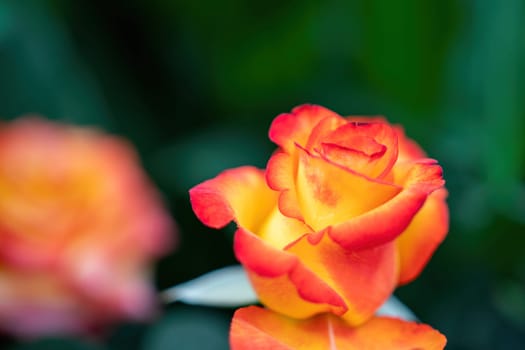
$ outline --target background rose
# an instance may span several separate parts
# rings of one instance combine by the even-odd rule
[[[369,318],[399,284],[405,283],[417,276],[449,228],[441,168],[432,159],[428,159],[414,142],[405,138],[402,131],[378,119],[344,118],[322,107],[306,105],[297,108],[290,114],[282,114],[275,119],[270,129],[270,137],[280,148],[269,160],[266,172],[250,167],[231,169],[193,188],[190,192],[193,208],[200,220],[211,227],[222,227],[233,219],[239,226],[235,236],[235,255],[245,267],[262,303],[271,309],[294,318],[306,318],[318,313],[329,311],[342,316],[355,326]]]
[[[153,309],[152,289],[149,283],[149,264],[152,258],[164,253],[171,247],[173,224],[167,213],[163,209],[158,195],[139,167],[138,160],[130,145],[123,140],[88,129],[65,126],[34,117],[27,117],[0,126],[0,328],[18,335],[27,336],[69,332],[86,332],[107,322],[125,318],[140,319],[150,316]]]

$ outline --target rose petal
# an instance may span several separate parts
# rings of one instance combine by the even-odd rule
[[[281,147],[286,151],[291,153],[294,152],[295,142],[304,147],[306,144],[312,129],[322,119],[332,116],[340,118],[340,116],[333,111],[317,105],[309,105],[305,104],[294,108],[291,113],[285,113],[276,117],[272,123],[269,132],[269,139]]]
[[[37,337],[42,334],[54,334],[68,332],[79,333],[86,328],[87,324],[94,321],[89,318],[94,310],[88,302],[79,303],[76,296],[66,287],[57,273],[57,279],[49,278],[49,273],[42,271],[31,273],[24,273],[4,267],[0,273],[0,323],[4,332],[7,331],[22,337]]]
[[[327,137],[331,133],[338,128],[346,124],[346,120],[338,115],[330,115],[320,120],[318,124],[312,129],[308,138],[306,145],[298,143],[301,146],[309,151],[313,151],[315,149],[319,149],[323,139]]]
[[[445,199],[448,192],[444,189],[439,189],[430,195],[421,209],[416,215],[408,227],[399,237],[397,241],[400,258],[400,271],[399,284],[404,284],[409,282],[419,275],[422,270],[427,263],[437,247],[443,241],[448,231],[448,208]]]
[[[296,219],[287,217],[282,214],[276,205],[268,217],[257,233],[259,237],[269,244],[279,249],[282,249],[303,235],[313,231],[301,221]]]
[[[304,221],[304,219],[299,206],[295,184],[295,179],[297,172],[298,158],[296,153],[292,155],[284,152],[276,152],[269,160],[267,165],[266,178],[269,187],[276,191],[280,191],[278,205],[281,212],[286,216],[298,219]]]
[[[406,136],[405,132],[403,127],[399,125],[394,125],[393,128],[397,134],[398,142],[398,161],[413,160],[427,157],[426,153],[422,149],[416,142]],[[361,122],[370,123],[374,122],[379,123],[389,123],[383,116],[349,116],[344,119],[353,122]]]
[[[199,219],[206,225],[215,228],[221,228],[234,219],[241,226],[255,232],[275,207],[277,200],[278,193],[273,191],[266,185],[263,171],[254,167],[245,166],[224,171],[216,177],[206,181],[190,189],[190,199],[193,210]]]
[[[287,245],[306,233],[311,232],[310,228],[301,221],[283,216],[279,211],[277,205],[277,198],[278,192],[273,191],[265,184],[262,170],[251,167],[242,167],[225,171],[213,179],[203,182],[190,190],[190,199],[194,210],[198,218],[208,226],[219,228],[225,225],[232,220],[236,221],[238,225],[258,234],[263,240],[277,248],[283,248]]]
[[[412,161],[407,161],[396,164],[393,169],[394,183],[407,188],[413,187],[419,191],[429,194],[438,189],[444,186],[445,182],[443,179],[443,169],[438,165],[436,160],[428,158],[423,158]]]
[[[294,318],[306,318],[321,312],[332,312],[341,316],[346,310],[345,303],[337,293],[322,280],[303,265],[297,256],[275,248],[268,244],[252,233],[241,228],[235,233],[234,244],[234,249],[236,257],[245,267],[254,288],[263,304],[272,309]]]
[[[352,171],[310,154],[302,149],[299,158],[298,174],[296,181],[298,200],[305,222],[315,230],[319,231],[331,225],[336,225],[347,221],[352,218],[367,212],[379,206],[394,197],[401,189],[397,186],[373,180],[353,172]]]
[[[415,160],[427,157],[426,154],[416,142],[406,136],[404,130],[401,126],[394,126],[395,130],[398,136],[398,141],[399,155],[398,157],[400,162],[407,160]]]
[[[398,273],[396,247],[394,243],[384,245],[370,249],[358,251],[347,251],[331,240],[328,234],[322,232],[317,234],[305,235],[288,247],[287,251],[300,257],[302,263],[333,288],[344,300],[348,308],[347,312],[343,317],[351,324],[358,325],[373,315],[374,313],[392,293],[396,285]]]
[[[230,333],[230,345],[232,350],[242,350],[247,349],[254,350],[271,349],[280,350],[333,349],[360,350],[364,349],[373,350],[404,350],[408,349],[437,350],[443,349],[446,344],[446,338],[440,333],[427,325],[386,317],[376,317],[358,328],[353,328],[340,319],[326,313],[304,321],[291,319],[260,307],[252,306],[239,309],[235,312],[232,322]]]
[[[367,116],[359,115],[350,115],[352,116],[348,116],[344,117],[347,121],[352,122],[374,123],[388,123],[388,121],[384,116],[380,115],[371,115]]]
[[[363,249],[387,243],[399,236],[405,230],[424,203],[430,193],[443,186],[442,169],[433,160],[425,159],[417,162],[405,163],[399,166],[396,164],[393,169],[396,182],[403,186],[403,190],[392,199],[348,221],[334,226],[329,233],[333,240],[347,249]]]
[[[397,135],[394,129],[385,123],[374,123],[352,122],[338,128],[322,139],[321,145],[323,152],[330,160],[371,178],[383,179],[388,173],[397,159],[398,152]]]

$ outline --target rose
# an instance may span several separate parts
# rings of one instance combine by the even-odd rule
[[[88,332],[109,322],[125,318],[140,320],[150,316],[154,308],[154,295],[149,280],[149,272],[152,259],[166,252],[172,245],[173,222],[163,208],[159,196],[139,166],[137,157],[130,145],[123,140],[94,130],[57,124],[40,118],[27,117],[0,126],[0,329],[21,336],[38,336],[47,334]]]
[[[419,147],[405,136],[401,128],[393,126],[381,118],[342,117],[324,107],[305,105],[294,109],[292,113],[279,115],[272,123],[269,136],[280,148],[269,160],[266,172],[252,167],[244,167],[228,170],[190,190],[190,198],[197,217],[206,225],[219,228],[234,219],[239,227],[235,234],[234,249],[236,256],[244,266],[262,303],[269,308],[292,318],[307,318],[323,312],[331,312],[342,317],[352,325],[359,325],[369,318],[399,284],[407,283],[418,275],[448,230],[448,211],[445,203],[446,191],[443,187],[442,171],[435,161],[427,158]]]
[[[231,350],[241,350],[245,349],[256,350],[272,349],[276,350],[327,349],[336,349],[359,350],[363,349],[392,350],[418,349],[425,350],[442,350],[446,344],[446,338],[440,333],[427,325],[404,321],[399,319],[388,317],[375,317],[358,327],[353,328],[339,318],[329,314],[319,315],[306,320],[299,320],[291,319],[266,309],[251,306],[236,310],[231,325],[230,340]]]

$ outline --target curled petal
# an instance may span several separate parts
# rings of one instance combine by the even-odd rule
[[[323,140],[328,135],[340,127],[346,124],[345,119],[337,115],[330,115],[320,120],[318,124],[312,129],[308,138],[306,145],[299,143],[298,144],[309,151],[316,149],[320,149],[321,144]]]
[[[435,160],[425,159],[417,162],[405,163],[401,166],[396,165],[393,170],[397,183],[403,186],[403,190],[392,199],[348,221],[334,226],[330,232],[332,239],[347,249],[363,249],[387,243],[398,237],[408,226],[416,214],[424,204],[429,194],[443,186],[442,171],[441,167],[435,164]]]
[[[291,154],[283,152],[276,152],[269,160],[267,165],[266,178],[269,187],[276,191],[280,191],[278,205],[281,212],[286,216],[298,219],[304,221],[304,218],[300,210],[295,184],[295,178],[297,173],[298,159],[297,154]]]
[[[285,113],[276,117],[272,123],[269,132],[269,138],[275,143],[281,147],[286,151],[291,153],[294,152],[295,142],[304,147],[306,144],[312,129],[321,120],[327,117],[332,117],[341,118],[338,114],[326,108],[316,105],[302,105],[293,109],[291,113]]]
[[[321,312],[332,312],[338,315],[346,313],[346,305],[340,296],[324,281],[303,265],[299,258],[293,254],[274,248],[250,232],[241,228],[236,231],[234,242],[234,250],[237,258],[245,267],[251,282],[262,303],[271,309],[295,318],[306,318]]]
[[[406,136],[405,132],[403,127],[399,125],[394,125],[393,128],[397,134],[398,144],[398,161],[415,160],[428,157],[423,150],[416,142]],[[376,123],[389,123],[383,116],[350,116],[345,118],[348,121],[353,122]]]
[[[294,320],[265,309],[258,307],[253,306],[239,309],[235,312],[230,329],[230,345],[232,350],[242,350],[246,349],[255,350],[271,349],[280,350],[333,349],[358,350],[366,349],[371,350],[404,350],[409,349],[432,350],[439,350],[444,348],[446,344],[446,338],[440,333],[427,325],[404,321],[399,319],[386,317],[376,317],[359,327],[352,327],[340,319],[328,314],[319,315],[307,320]]]
[[[266,185],[263,171],[254,167],[246,166],[224,171],[216,177],[206,181],[190,189],[190,199],[193,210],[201,221],[206,225],[215,228],[223,227],[233,220],[243,227],[255,232],[274,208],[277,200],[278,193],[273,191]]]
[[[399,284],[404,284],[409,282],[419,275],[421,271],[427,263],[437,247],[442,241],[448,231],[448,208],[445,201],[447,194],[446,189],[439,189],[430,195],[421,209],[416,215],[410,224],[397,240],[398,247],[400,258],[400,271]]]
[[[354,217],[370,211],[391,199],[400,191],[400,187],[368,178],[324,159],[311,155],[305,150],[301,150],[296,183],[298,201],[306,223],[316,231],[321,230],[329,226],[343,223]]]
[[[347,313],[342,317],[352,325],[357,325],[362,323],[374,314],[377,309],[391,294],[396,286],[398,273],[397,264],[396,247],[394,243],[387,244],[369,249],[358,251],[350,251],[346,250],[331,240],[328,234],[322,232],[304,236],[289,246],[286,250],[301,257],[301,262],[335,290],[343,299],[348,308]]]
[[[368,177],[382,179],[388,174],[397,159],[398,153],[397,136],[395,131],[392,127],[385,123],[374,123],[352,122],[339,127],[322,139],[321,146],[323,153],[333,162],[344,166]]]

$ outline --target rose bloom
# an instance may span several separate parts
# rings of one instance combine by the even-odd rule
[[[370,318],[398,285],[409,282],[419,274],[448,231],[448,213],[442,170],[435,160],[429,159],[417,144],[405,136],[401,128],[391,125],[381,118],[343,117],[321,106],[304,105],[296,108],[289,114],[281,114],[271,124],[269,136],[279,147],[268,162],[266,172],[252,167],[242,167],[225,171],[213,179],[205,181],[190,190],[190,197],[194,211],[200,220],[210,227],[221,228],[234,219],[239,227],[235,234],[234,249],[237,258],[243,264],[262,303],[270,309],[292,318],[304,319],[320,313],[330,312],[341,317],[350,325],[358,325]]]
[[[150,283],[150,264],[154,258],[166,253],[173,243],[174,224],[162,206],[159,195],[148,180],[139,165],[137,156],[130,145],[123,140],[94,130],[58,124],[36,117],[26,117],[0,126],[0,329],[15,335],[31,337],[61,333],[89,333],[110,322],[125,319],[143,320],[151,316],[154,310],[154,292]]]
[[[318,315],[306,320],[297,320],[286,317],[266,309],[254,306],[236,310],[231,324],[230,343],[232,350],[265,350],[269,349],[278,350],[336,349],[355,350],[405,350],[409,349],[430,350],[442,350],[446,344],[446,338],[440,333],[427,325],[404,321],[399,319],[388,317],[375,317],[358,327],[351,327],[341,319],[329,313]]]

